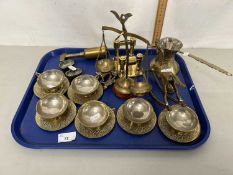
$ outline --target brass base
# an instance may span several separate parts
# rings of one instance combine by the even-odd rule
[[[136,135],[140,135],[145,134],[149,132],[155,127],[156,121],[156,116],[154,112],[153,112],[152,116],[153,115],[151,120],[147,122],[140,124],[133,123],[133,124],[128,120],[124,117],[123,112],[123,105],[118,109],[117,114],[117,119],[118,123],[122,129],[128,133]]]
[[[34,93],[37,97],[42,98],[51,93],[48,92],[45,92],[38,84],[37,82],[36,82],[33,88]],[[59,93],[64,94],[68,89],[70,85],[68,78],[65,77],[63,85],[64,86],[55,92],[52,93]]]
[[[174,129],[169,125],[166,119],[165,111],[166,113],[167,111],[166,109],[162,111],[159,116],[158,122],[160,129],[165,136],[170,139],[177,142],[182,143],[188,143],[193,141],[197,139],[198,139],[199,135],[200,135],[201,131],[200,123],[198,123],[198,124],[194,130],[189,132],[181,132]]]
[[[78,132],[85,137],[90,138],[99,138],[104,136],[111,132],[114,127],[115,123],[115,115],[113,110],[108,107],[110,112],[110,115],[107,121],[103,125],[98,128],[88,128],[82,125],[79,120],[78,117],[79,116],[76,116],[75,121],[75,126]]]
[[[36,114],[35,119],[38,126],[42,129],[48,131],[56,131],[66,127],[73,121],[76,115],[76,108],[75,104],[71,101],[69,99],[69,104],[67,110],[67,111],[60,116],[56,118],[52,119],[45,119],[40,116],[41,115]]]
[[[103,86],[100,84],[98,88],[94,93],[95,94],[93,94],[89,96],[84,96],[75,94],[71,87],[68,88],[68,90],[67,94],[70,100],[72,100],[74,103],[81,104],[79,105],[83,104],[88,101],[93,100],[98,100],[103,94]]]

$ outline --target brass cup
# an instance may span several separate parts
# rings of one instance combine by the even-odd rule
[[[170,107],[170,110],[166,109],[166,108],[160,113],[158,122],[159,124],[160,129],[165,136],[170,139],[177,142],[182,143],[188,143],[198,139],[199,136],[201,132],[201,127],[197,116],[195,112],[190,108],[186,106],[181,106],[178,104]]]
[[[113,128],[115,123],[115,116],[113,111],[105,104],[99,101],[93,100],[91,100],[82,105],[79,109],[75,120],[75,124],[76,128],[79,132],[82,135],[89,138],[97,138],[102,137],[109,133]]]
[[[185,132],[190,132],[194,130],[197,126],[199,122],[198,119],[197,114],[190,108],[186,106],[182,106],[182,105],[177,104],[172,106],[171,106],[169,111],[167,112],[166,119],[169,125],[174,129],[178,131]]]
[[[58,117],[57,115],[55,118],[53,115],[51,119],[50,115],[49,117],[42,114],[43,115],[39,115],[42,113],[38,112],[36,113],[35,120],[38,126],[42,129],[48,131],[56,131],[66,127],[73,121],[76,115],[76,107],[74,103],[72,101],[68,100],[68,105],[65,111],[57,112]],[[62,108],[65,109],[65,108],[66,107]]]
[[[72,89],[77,95],[88,96],[94,93],[98,88],[100,84],[98,80],[93,76],[92,75],[84,74],[79,76],[74,79],[73,80],[71,83],[71,87]]]
[[[134,98],[127,100],[124,104],[119,107],[117,114],[117,118],[118,122],[122,129],[131,134],[141,135],[150,132],[154,127],[156,123],[156,116],[154,111],[153,108],[149,102],[141,98]]]
[[[68,94],[67,92],[69,99],[70,99],[75,103],[79,104],[83,104],[91,100],[97,100],[102,96],[103,92],[103,88],[101,84],[99,82],[94,76],[85,74],[86,75],[81,75],[77,77],[71,82],[71,86],[68,89]]]
[[[92,100],[92,101],[87,102],[80,107],[78,111],[78,118],[81,124],[86,127],[91,128],[98,128],[104,124],[107,120],[109,116],[109,112],[105,104],[99,101]]]
[[[62,71],[54,69],[50,69],[52,70],[48,70],[38,75],[37,82],[39,86],[43,91],[53,93],[51,92],[56,92],[62,85],[64,81],[65,77],[64,73]]]
[[[58,117],[64,113],[67,109],[68,105],[68,100],[64,95],[57,93],[53,93],[55,94],[50,94],[39,100],[36,105],[36,113],[42,117],[42,118],[47,119],[52,119]]]
[[[140,124],[142,123],[149,122],[147,121],[151,120],[151,116],[153,109],[152,105],[147,101],[142,98],[131,98],[124,103],[123,108],[125,118],[134,123]]]

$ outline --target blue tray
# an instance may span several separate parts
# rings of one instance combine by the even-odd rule
[[[181,57],[177,54],[176,59],[180,67],[179,77],[186,84],[187,88],[180,88],[180,93],[187,104],[195,110],[199,118],[201,126],[201,133],[199,139],[193,142],[186,144],[177,143],[166,138],[159,129],[158,124],[156,126],[150,133],[140,136],[130,135],[122,130],[116,122],[116,124],[112,132],[104,137],[97,139],[89,139],[82,136],[78,133],[75,141],[64,143],[58,143],[58,134],[61,133],[76,131],[74,124],[74,122],[67,127],[61,130],[53,132],[44,131],[37,126],[35,122],[35,106],[38,99],[33,93],[33,86],[36,81],[36,77],[34,74],[20,105],[13,119],[11,127],[11,131],[14,138],[20,145],[30,148],[39,149],[39,148],[62,149],[78,149],[82,148],[91,149],[181,149],[193,149],[203,144],[208,139],[210,131],[210,125],[191,78],[185,63]],[[83,51],[83,49],[77,48],[60,48],[52,51],[46,54],[41,60],[35,72],[42,72],[49,69],[59,69],[58,65],[59,61],[59,55],[65,52],[68,53],[73,53]],[[115,96],[112,92],[112,88],[110,86],[104,93],[104,94],[100,100],[112,107],[116,109],[125,101]],[[76,58],[76,66],[82,68],[84,73],[91,74],[95,74],[95,60],[87,60],[83,58]],[[146,99],[151,102],[158,117],[159,114],[162,109],[149,95],[144,97]],[[149,80],[153,86],[153,90],[160,99],[162,99],[162,95],[151,74]],[[156,54],[155,50],[149,50],[149,59],[153,58]],[[134,52],[145,52],[145,50],[137,50]],[[114,50],[109,50],[112,55]],[[146,60],[144,64],[149,64]]]

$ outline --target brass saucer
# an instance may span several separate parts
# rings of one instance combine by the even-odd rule
[[[177,142],[182,143],[187,143],[191,142],[195,140],[199,137],[201,130],[200,124],[198,121],[198,123],[194,130],[193,130],[189,132],[183,132],[176,130],[169,125],[166,119],[166,115],[164,114],[168,111],[164,110],[160,113],[159,117],[158,122],[160,129],[165,136],[170,139]]]
[[[115,124],[115,116],[114,112],[111,108],[107,107],[109,111],[110,114],[107,121],[101,126],[98,128],[94,128],[96,129],[86,127],[81,124],[77,116],[76,115],[75,122],[75,126],[78,132],[82,135],[88,138],[99,138],[104,136],[111,132]]]
[[[42,98],[49,94],[51,92],[46,92],[39,86],[37,82],[36,82],[33,88],[34,93],[37,97]],[[55,92],[52,93],[59,93],[64,94],[68,89],[70,85],[68,78],[64,77],[64,81],[62,85],[62,87],[61,87]]]
[[[100,83],[99,86],[97,90],[92,94],[87,96],[78,95],[75,93],[74,92],[70,86],[68,89],[68,90],[67,94],[69,98],[70,99],[75,103],[79,104],[83,104],[88,101],[93,100],[98,100],[103,94],[103,87]]]
[[[152,114],[152,119],[147,122],[139,124],[135,123],[132,125],[131,126],[131,122],[124,117],[123,106],[124,105],[121,105],[117,112],[117,119],[118,123],[122,129],[131,134],[140,135],[145,134],[149,132],[155,127],[156,121],[156,116],[154,112]]]
[[[40,116],[41,115],[36,114],[35,119],[37,124],[40,128],[45,130],[48,131],[56,131],[66,127],[73,121],[76,115],[76,107],[74,103],[70,100],[69,101],[69,102],[67,110],[60,116],[56,118],[52,119],[45,119]]]

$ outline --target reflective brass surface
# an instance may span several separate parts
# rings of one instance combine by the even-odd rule
[[[51,92],[46,91],[39,86],[37,82],[36,82],[33,88],[34,93],[37,97],[42,98],[51,93]],[[52,93],[57,93],[64,94],[68,89],[70,85],[69,80],[65,77],[63,82],[60,87],[53,91]]]
[[[127,79],[124,77],[117,79],[114,84],[113,87],[113,91],[115,94],[117,96],[121,98],[127,98],[125,99],[132,97],[131,91],[130,88],[134,82],[134,80],[130,78]]]
[[[177,62],[175,60],[175,54],[181,49],[183,45],[181,41],[175,38],[170,37],[161,38],[157,45],[157,49],[158,53],[157,57],[151,61],[150,66],[153,71],[155,71],[159,78],[161,72],[172,72],[175,76],[179,71],[179,66]]]
[[[132,134],[139,135],[145,134],[149,132],[155,127],[156,121],[156,116],[154,112],[152,112],[151,116],[151,120],[150,120],[147,122],[139,124],[135,123],[132,124],[132,122],[126,119],[124,115],[123,109],[123,105],[118,109],[117,114],[117,119],[118,123],[122,129],[128,133]]]
[[[54,69],[50,69],[52,70],[48,70],[40,74],[39,75],[37,79],[37,82],[40,87],[45,91],[50,91],[51,93],[54,89],[56,92],[56,88],[58,88],[63,82],[65,77],[62,71]]]
[[[142,72],[139,68],[137,62],[134,63],[136,64],[132,64],[128,66],[128,76],[131,77],[135,77],[143,74],[142,73]],[[115,66],[117,70],[119,78],[120,77],[124,77],[124,73],[123,75],[120,70],[121,70],[121,68],[119,62],[120,61],[115,61]],[[130,55],[129,59],[133,61],[136,61],[136,57],[135,56],[131,57]],[[126,69],[126,66],[123,67],[125,72]]]
[[[114,63],[115,62],[111,59],[104,58],[106,59],[101,59],[96,61],[96,70],[97,72],[106,73],[113,71],[115,67]]]
[[[175,38],[170,37],[166,37],[161,39],[160,40],[158,43],[157,47],[160,49],[166,50],[169,51],[171,51],[166,54],[170,54],[168,53],[172,54],[174,53],[169,53],[172,52],[178,52],[183,46],[182,42],[179,40]]]
[[[99,55],[100,57],[106,55],[106,48],[104,47],[95,47],[93,48],[87,48],[83,50],[85,51],[78,53],[65,53],[61,55],[60,56],[60,61],[64,61],[67,58],[83,57],[88,58],[94,58],[94,59],[98,57]]]
[[[80,122],[80,113],[78,113],[75,119],[75,126],[79,133],[85,137],[90,138],[99,138],[104,136],[111,132],[114,127],[115,123],[115,115],[113,110],[106,105],[104,103],[104,110],[107,110],[108,116],[106,121],[102,124],[102,121],[100,126],[99,124],[98,124],[96,128],[91,127],[87,127],[82,124],[84,122]],[[100,110],[97,110],[97,114],[99,111]],[[89,122],[92,123],[94,122]],[[96,122],[98,123],[100,122]]]
[[[125,118],[132,122],[137,123],[143,123],[147,122],[151,119],[153,111],[153,108],[151,104],[147,101],[141,98],[132,98],[128,100],[123,104],[123,113]]]
[[[159,58],[155,58],[151,60],[150,65],[151,70],[155,71],[155,72],[158,76],[159,78],[161,75],[161,73],[166,72],[172,72],[175,76],[179,71],[180,69],[178,64],[174,59],[167,61],[165,62],[167,63],[163,63],[166,61],[159,61]]]
[[[63,114],[58,117],[51,119],[46,119],[42,118],[39,114],[36,114],[35,119],[38,126],[42,129],[48,131],[56,131],[64,128],[68,126],[74,119],[76,115],[76,108],[75,104],[71,101],[69,100],[67,109]]]
[[[103,103],[99,101],[91,100],[93,101],[89,101],[84,104],[79,108],[77,116],[79,120],[79,121],[82,125],[86,127],[93,128],[99,127],[104,124],[107,120],[109,116],[109,111],[106,105]]]
[[[83,104],[88,101],[93,100],[98,100],[103,94],[103,86],[100,84],[97,90],[93,93],[86,96],[77,94],[71,87],[71,85],[68,89],[68,93],[67,91],[68,98],[72,100],[75,103],[79,104]]]
[[[142,81],[144,82],[134,82],[132,86],[130,88],[132,94],[136,96],[143,96],[151,91],[152,87],[147,81]]]
[[[84,74],[79,76],[74,79],[73,80],[71,83],[71,87],[74,92],[78,94],[76,95],[88,95],[96,91],[98,88],[100,84],[97,79],[93,76],[92,75]]]
[[[195,112],[190,108],[186,106],[181,106],[183,105],[175,104],[177,105],[173,105],[170,107],[170,111],[167,111],[166,118],[167,121],[170,126],[175,129],[179,131],[188,132],[192,131],[193,130],[197,127],[198,123],[198,118]]]
[[[54,94],[50,94],[39,100],[36,105],[36,112],[43,118],[47,119],[51,119],[63,114],[67,109],[68,105],[68,99],[64,96],[62,94],[56,93],[52,93]]]
[[[167,114],[167,110],[165,109],[160,113],[158,121],[159,127],[164,135],[168,138],[174,141],[181,143],[188,143],[193,141],[197,139],[198,139],[199,136],[201,132],[201,128],[199,122],[198,122],[196,126],[192,131],[188,132],[184,132],[176,130],[168,123],[166,118]]]

